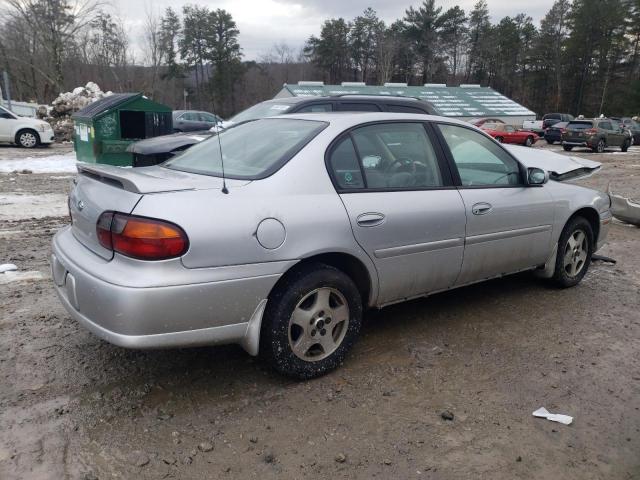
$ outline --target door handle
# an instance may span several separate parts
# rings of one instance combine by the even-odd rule
[[[492,210],[492,205],[488,203],[484,202],[480,202],[473,205],[472,209],[472,213],[475,215],[484,215],[488,213]]]
[[[363,213],[357,217],[357,224],[362,227],[371,227],[379,225],[383,223],[385,219],[385,215],[384,214],[373,212],[375,213]]]

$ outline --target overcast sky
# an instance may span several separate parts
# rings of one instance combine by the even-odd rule
[[[240,43],[246,60],[253,60],[268,52],[274,43],[284,42],[298,50],[310,35],[319,33],[320,27],[324,20],[333,17],[342,17],[348,20],[356,16],[368,7],[372,7],[385,22],[389,23],[404,16],[406,8],[420,5],[421,0],[410,1],[396,0],[190,0],[112,0],[129,31],[137,61],[141,60],[141,39],[146,11],[151,10],[160,14],[168,5],[179,11],[184,4],[196,4],[214,9],[221,8],[228,10],[232,15],[240,30]],[[554,0],[545,0],[533,2],[529,0],[488,0],[489,9],[494,23],[507,15],[513,16],[523,12],[531,16],[537,24],[551,7]],[[436,1],[445,10],[457,4],[468,13],[473,7],[477,0],[460,0],[456,2]]]

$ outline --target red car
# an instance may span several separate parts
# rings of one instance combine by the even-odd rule
[[[537,134],[531,131],[523,130],[518,130],[514,127],[510,125],[493,123],[493,124],[486,123],[481,128],[483,130],[501,143],[518,144],[530,147],[540,138]]]

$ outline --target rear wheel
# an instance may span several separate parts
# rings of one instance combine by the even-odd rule
[[[25,129],[20,131],[16,135],[16,143],[20,146],[24,148],[34,148],[38,146],[40,142],[39,137],[36,131],[29,129]]]
[[[548,144],[552,145],[556,142],[554,140],[546,139],[546,140]]]
[[[623,142],[623,143],[621,147],[621,151],[626,153],[631,144],[631,140],[627,139]]]
[[[575,217],[568,222],[563,231],[558,242],[557,254],[554,274],[552,278],[553,282],[558,286],[562,288],[572,287],[578,284],[585,275],[589,267],[593,251],[593,231],[590,223],[583,217]]]
[[[563,145],[563,149],[566,151],[572,151],[573,147],[574,146],[568,145]]]
[[[497,139],[496,140],[501,143],[505,142],[504,141],[504,138],[499,136],[495,138]]]
[[[260,343],[260,354],[279,372],[298,379],[307,379],[322,375],[332,370],[341,364],[357,338],[360,330],[362,314],[362,302],[359,291],[351,278],[341,271],[330,266],[322,264],[311,264],[293,273],[270,295],[263,319]]]
[[[596,145],[596,147],[591,149],[593,150],[592,151],[599,153],[603,153],[605,149],[605,143],[603,139],[600,139]]]
[[[529,136],[528,136],[525,141],[525,146],[530,147],[533,145],[533,137]]]

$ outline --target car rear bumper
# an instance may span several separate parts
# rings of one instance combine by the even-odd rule
[[[572,141],[562,140],[562,145],[571,146],[575,146],[586,147],[591,148],[591,144],[585,141]]]
[[[291,262],[274,262],[266,267],[262,264],[204,269],[194,269],[193,273],[176,262],[166,263],[161,280],[166,286],[159,285],[156,279],[151,286],[140,286],[134,277],[140,278],[145,262],[117,261],[104,261],[77,241],[68,226],[54,235],[51,265],[55,289],[63,305],[73,318],[100,338],[116,345],[128,348],[164,348],[239,343],[251,354],[257,354],[260,322],[268,294]],[[185,276],[193,279],[194,283],[184,283]],[[171,272],[180,267],[182,272]]]

